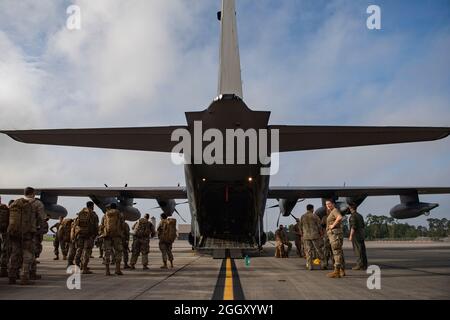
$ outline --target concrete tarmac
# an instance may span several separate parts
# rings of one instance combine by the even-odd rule
[[[305,260],[296,256],[292,251],[289,259],[278,259],[274,257],[274,244],[269,242],[261,254],[249,253],[250,261],[248,267],[243,259],[236,259],[230,264],[220,259],[212,259],[211,255],[194,252],[186,241],[175,241],[174,246],[175,268],[166,270],[160,269],[161,257],[156,240],[151,240],[150,270],[143,270],[139,259],[135,270],[124,270],[124,276],[105,276],[98,250],[94,250],[95,259],[91,259],[90,267],[95,274],[89,275],[81,275],[81,289],[68,290],[67,284],[66,261],[53,259],[53,247],[51,242],[44,242],[44,248],[37,271],[43,277],[32,286],[8,285],[8,278],[0,278],[0,299],[75,299],[79,300],[108,299],[169,299],[200,300],[221,299],[221,292],[226,289],[224,283],[232,283],[235,292],[234,299],[258,300],[263,299],[289,300],[306,299],[361,299],[365,300],[380,299],[450,299],[450,243],[428,242],[367,242],[369,264],[379,266],[381,271],[381,289],[369,289],[367,285],[369,275],[364,271],[351,271],[355,258],[350,243],[345,242],[344,251],[347,268],[347,277],[339,279],[327,279],[325,270],[308,271],[305,267]],[[224,270],[227,265],[233,266],[233,270]],[[226,282],[225,278],[231,276],[233,281]]]

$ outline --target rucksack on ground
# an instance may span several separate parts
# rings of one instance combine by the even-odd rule
[[[105,215],[104,220],[104,235],[108,237],[121,237],[121,226],[120,211],[114,209],[112,210],[108,210]]]
[[[176,223],[176,219],[172,218],[161,221],[163,222],[162,223],[162,229],[161,240],[164,242],[174,242],[177,237]]]
[[[147,219],[143,218],[140,218],[136,227],[135,234],[136,237],[141,238],[149,237],[151,232],[149,222]]]
[[[28,233],[36,233],[36,218],[34,214],[32,209],[31,202],[22,198],[17,200],[10,206],[9,211],[9,224],[7,230],[8,234],[13,237],[20,237]]]
[[[0,233],[4,233],[8,231],[7,230],[9,223],[9,209],[6,205],[2,204],[0,204]]]

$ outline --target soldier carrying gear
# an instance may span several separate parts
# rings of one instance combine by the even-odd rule
[[[148,265],[149,243],[151,237],[152,239],[155,235],[155,229],[153,225],[149,220],[149,214],[145,214],[143,218],[139,219],[132,227],[133,232],[132,255],[130,265],[131,265],[131,269],[135,269],[135,265],[137,261],[139,254],[141,254],[143,267],[144,270],[148,269]]]
[[[351,215],[349,222],[351,229],[350,233],[349,240],[352,241],[353,249],[357,257],[357,265],[351,269],[353,270],[366,270],[368,265],[365,245],[364,241],[365,237],[365,227],[364,220],[361,214],[357,213],[357,206],[353,204],[350,204],[349,207]]]
[[[129,255],[129,244],[130,232],[130,228],[128,224],[124,221],[123,224],[123,236],[122,240],[123,248],[123,253],[124,269],[128,269],[131,267],[128,265]]]
[[[162,212],[161,216],[161,220],[159,224],[157,229],[159,241],[159,247],[162,254],[163,264],[161,268],[167,269],[167,259],[168,259],[172,269],[173,267],[173,261],[172,246],[174,241],[177,237],[176,224],[176,219],[172,218],[168,219],[166,214]]]
[[[54,236],[53,244],[54,248],[54,252],[55,256],[54,260],[59,260],[59,245],[60,247],[58,236],[58,231],[62,223],[64,218],[61,216],[60,218],[59,216],[59,221],[50,227],[50,231],[53,232]]]
[[[0,199],[0,277],[7,277],[8,275],[7,269],[8,261],[10,253],[10,249],[7,232],[8,227],[9,223],[9,209],[6,205],[1,203],[1,196]]]
[[[320,260],[322,269],[326,269],[324,261],[320,244],[321,238],[321,229],[320,220],[318,216],[313,213],[314,209],[314,206],[310,204],[306,205],[307,212],[301,217],[299,226],[303,236],[303,240],[305,249],[306,259],[306,267],[308,270],[312,270],[313,262],[313,254],[315,253],[314,257],[318,257]]]
[[[100,227],[104,241],[105,259],[106,275],[110,275],[110,262],[111,252],[114,248],[115,256],[115,263],[116,265],[115,274],[120,275],[124,274],[120,270],[121,265],[122,251],[123,247],[122,243],[123,231],[123,226],[124,220],[123,215],[117,208],[117,203],[112,203],[107,211],[103,217],[102,222]]]
[[[9,209],[10,212],[9,223],[7,231],[11,246],[11,252],[8,275],[10,284],[15,284],[18,271],[22,263],[22,268],[21,285],[33,284],[30,279],[37,279],[36,268],[33,269],[34,258],[34,249],[33,238],[37,230],[37,226],[45,219],[44,210],[44,206],[39,200],[35,199],[35,192],[33,188],[27,187],[24,192],[25,196],[13,202]]]
[[[344,263],[344,259],[342,247],[343,245],[343,235],[342,224],[341,222],[343,218],[341,213],[335,206],[333,200],[326,200],[326,206],[329,213],[327,217],[327,233],[331,246],[334,258],[334,271],[327,274],[327,277],[334,278],[340,278],[345,276]]]
[[[89,274],[93,273],[89,270],[88,265],[89,261],[92,251],[94,239],[98,232],[98,219],[94,213],[94,204],[91,200],[86,203],[86,208],[83,208],[79,213],[77,218],[75,219],[73,228],[74,232],[76,251],[75,260],[76,262],[81,261],[81,266],[82,274]]]
[[[275,257],[280,258],[287,258],[289,257],[289,253],[292,247],[292,245],[289,240],[288,237],[287,233],[283,225],[279,225],[279,229],[276,230],[275,235],[276,246]],[[287,249],[284,247],[287,246]]]
[[[302,235],[301,230],[299,224],[301,219],[295,218],[296,219],[296,223],[294,227],[295,239],[295,243],[297,254],[300,257],[304,257],[304,247],[302,244],[303,240],[302,239]]]

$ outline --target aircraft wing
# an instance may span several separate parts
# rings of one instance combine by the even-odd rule
[[[24,143],[87,147],[134,150],[151,151],[170,152],[179,141],[171,141],[171,135],[173,131],[179,128],[188,128],[185,126],[167,126],[163,127],[146,127],[112,128],[71,129],[20,130],[8,131],[0,131],[17,141]]]
[[[450,135],[450,127],[390,127],[386,126],[382,127],[362,126],[301,126],[279,125],[271,125],[268,129],[278,129],[280,138],[279,152],[333,148],[373,145],[401,143],[436,140],[444,138]]]
[[[35,188],[37,195],[45,194],[47,196],[57,196],[80,197],[88,197],[92,196],[97,197],[119,197],[138,198],[161,199],[186,199],[187,195],[185,187],[127,187],[116,188],[105,187],[101,188]],[[23,195],[24,189],[17,189],[0,189],[0,194],[6,195]]]
[[[406,195],[414,193],[421,194],[450,194],[450,187],[270,187],[268,193],[268,198],[281,199],[312,198],[345,197],[372,196]]]

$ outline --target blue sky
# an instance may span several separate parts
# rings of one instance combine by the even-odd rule
[[[220,6],[220,1],[48,1],[24,1],[0,0],[0,127],[4,129],[162,125],[185,123],[184,111],[204,110],[215,96],[217,85],[219,26],[215,16]],[[450,126],[450,1],[241,1],[237,0],[237,12],[244,96],[246,102],[253,110],[271,110],[271,124],[342,125],[399,125]],[[104,182],[110,185],[151,186],[184,184],[183,169],[171,164],[167,154],[24,145],[0,136],[0,148],[9,152],[0,156],[0,187],[45,186],[102,186]],[[271,179],[271,185],[373,185],[450,186],[450,138],[436,142],[286,153],[281,155],[281,171]],[[386,214],[398,201],[398,197],[368,198],[361,207],[362,213]],[[82,30],[69,32],[65,27],[67,5],[77,3],[82,11]],[[370,3],[381,6],[382,31],[368,30],[366,8]],[[437,202],[442,205],[431,213],[435,217],[450,217],[450,195],[423,197],[423,201]],[[85,200],[64,198],[60,200],[73,214]],[[143,212],[155,205],[152,200],[137,200]],[[274,227],[277,213],[270,210],[269,226]],[[424,217],[407,221],[416,224],[426,222]],[[294,211],[298,215],[304,211],[300,204]],[[290,218],[282,218],[281,223],[291,223]],[[188,207],[180,210],[188,218]],[[312,204],[319,205],[319,200],[311,200]],[[33,166],[26,161],[32,158]]]

